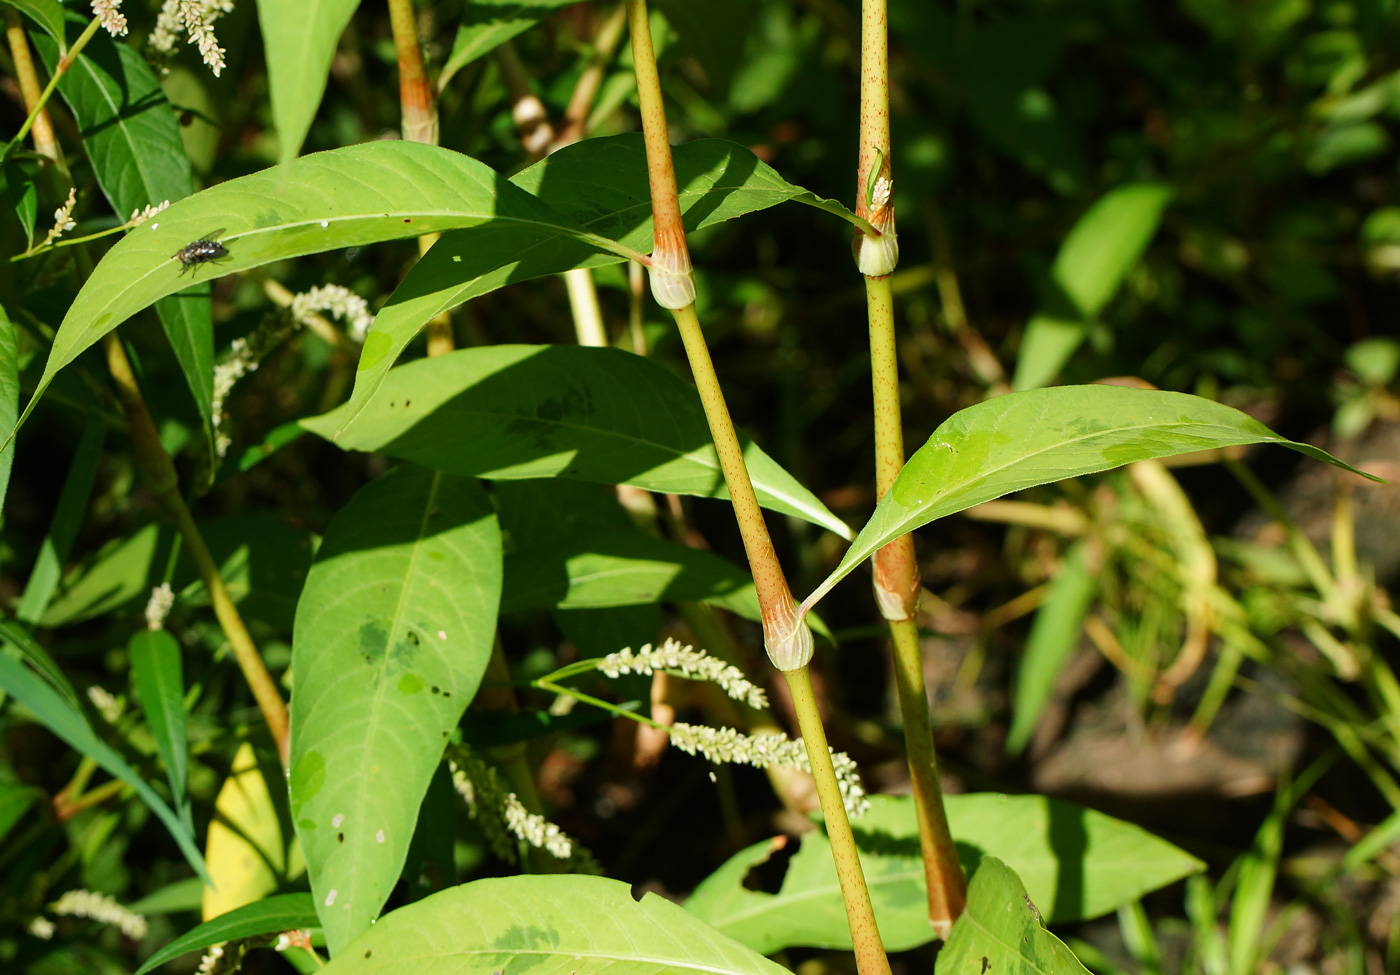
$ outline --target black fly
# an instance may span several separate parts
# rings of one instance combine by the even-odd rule
[[[228,256],[228,250],[215,239],[225,232],[220,228],[186,245],[174,254],[173,258],[179,259],[182,265],[181,275],[201,264],[213,262]]]

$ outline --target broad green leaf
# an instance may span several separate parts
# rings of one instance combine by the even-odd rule
[[[204,888],[201,906],[203,918],[207,921],[261,900],[305,872],[305,864],[295,840],[288,844],[268,782],[251,743],[244,741],[236,753],[228,776],[221,787],[215,802],[215,814],[208,828],[205,853],[207,865],[213,884]]]
[[[191,169],[174,110],[144,57],[131,45],[117,43],[104,32],[98,32],[59,83],[59,89],[78,122],[96,179],[121,220],[148,206],[183,199],[193,191]],[[209,289],[207,283],[156,301],[155,309],[184,374],[209,435],[212,396],[213,336]],[[38,38],[36,46],[51,72],[60,55],[52,42]],[[88,21],[74,12],[69,15],[69,30],[80,32]]]
[[[1053,279],[1085,319],[1095,318],[1117,291],[1128,274],[1136,265],[1159,227],[1163,213],[1173,193],[1166,185],[1147,183],[1121,186],[1106,193],[1081,217],[1062,244],[1052,268]]]
[[[31,712],[46,727],[73,748],[92,759],[107,772],[131,786],[138,796],[164,824],[191,866],[200,877],[208,879],[203,859],[195,845],[190,830],[147,783],[113,749],[98,738],[82,714],[56,690],[6,653],[0,653],[0,686]]]
[[[476,691],[490,653],[501,587],[501,539],[490,501],[475,480],[404,466],[360,490],[331,522],[298,606],[294,634],[290,802],[328,942],[333,954],[370,926],[400,876],[420,805],[449,735]]]
[[[1189,394],[1103,385],[1089,385],[1033,390],[1001,396],[960,411],[943,423],[909,461],[837,567],[802,605],[809,609],[842,578],[889,541],[937,519],[986,501],[1040,484],[1107,470],[1136,461],[1234,445],[1275,443],[1377,481],[1315,447],[1282,438],[1248,415],[1229,407]]]
[[[533,227],[496,223],[444,235],[412,270],[376,316],[360,360],[346,424],[352,421],[375,394],[399,354],[435,314],[503,285],[573,268],[617,263],[619,258],[568,238],[542,235]],[[650,252],[652,239],[650,200],[644,144],[639,133],[587,140],[568,146],[513,177],[510,182],[536,196],[569,224],[641,252]],[[786,181],[743,146],[719,140],[704,140],[675,147],[673,156],[685,228],[691,231],[792,200],[830,211],[849,221],[857,218],[837,202],[823,200]]]
[[[217,185],[179,202],[129,233],[108,252],[85,283],[62,322],[40,381],[20,421],[30,412],[56,373],[102,336],[151,303],[188,285],[190,277],[201,275],[203,264],[184,272],[175,254],[189,243],[216,233],[229,254],[210,273],[229,273],[296,256],[486,223],[494,227],[527,225],[536,237],[577,237],[577,231],[559,226],[561,216],[472,158],[440,148],[403,141],[378,141],[302,157],[288,164]],[[376,358],[374,343],[366,343],[360,366]]]
[[[1097,588],[1097,578],[1089,567],[1086,546],[1081,542],[1071,547],[1049,587],[1044,600],[1036,613],[1017,674],[1012,720],[1005,744],[1006,755],[1017,756],[1024,749],[1053,693],[1055,681],[1078,644],[1083,621]]]
[[[1136,826],[1087,809],[1043,797],[972,794],[945,797],[949,823],[965,870],[972,872],[984,854],[1002,857],[1017,868],[1048,921],[1059,923],[1093,918],[1202,868],[1201,862]],[[851,948],[839,886],[826,834],[818,832],[803,836],[800,849],[791,859],[777,895],[748,889],[743,883],[750,870],[767,860],[776,849],[772,840],[757,844],[735,855],[699,886],[685,906],[724,933],[764,954],[792,946]],[[882,939],[887,950],[905,950],[932,940],[927,918],[926,889],[912,799],[873,795],[871,811],[853,824]]]
[[[281,0],[257,0],[259,21],[263,37],[274,122],[280,139],[280,160],[284,165],[298,156],[324,94],[331,64],[340,37],[359,4],[359,0],[303,0],[296,2]]]
[[[28,15],[46,31],[52,39],[60,45],[60,54],[66,54],[67,50],[64,29],[64,10],[58,0],[4,0],[4,2]]]
[[[1086,323],[1095,320],[1139,261],[1156,232],[1172,193],[1170,187],[1153,183],[1118,186],[1096,201],[1070,231],[1061,246],[1051,271],[1053,293],[1046,308],[1029,322],[1018,356],[1013,388],[1020,390],[1042,387],[1058,373],[1083,340]]]
[[[511,552],[505,559],[501,611],[508,612],[531,607],[569,609],[626,606],[665,601],[704,602],[726,608],[749,620],[761,619],[751,577],[729,561],[713,553],[635,533],[593,533],[562,537],[552,544],[540,544]]]
[[[452,76],[463,67],[550,16],[560,8],[575,3],[579,0],[508,0],[493,2],[476,1],[463,3],[463,17],[456,34],[452,50],[443,66],[438,79],[439,89],[445,88]]]
[[[184,700],[185,691],[180,644],[165,630],[143,630],[133,635],[128,644],[128,652],[137,691],[161,757],[165,765],[173,799],[178,810],[188,822],[187,771],[187,718]]]
[[[1046,929],[1025,886],[1009,866],[996,857],[990,856],[983,860],[969,886],[966,910],[955,924],[948,942],[939,953],[935,965],[935,975],[967,975],[980,972],[1046,975],[1089,975],[1087,971],[1066,945]]]
[[[724,498],[728,494],[695,388],[651,360],[615,349],[572,346],[500,345],[459,350],[447,355],[414,361],[393,370],[375,399],[348,428],[344,420],[355,408],[352,403],[302,424],[311,431],[336,442],[344,448],[377,451],[456,474],[496,479],[555,477],[633,485],[653,491]],[[849,537],[847,527],[755,445],[747,443],[744,451],[759,502],[769,509],[796,516]]]
[[[106,434],[106,423],[92,417],[85,426],[58,500],[53,518],[25,587],[16,616],[25,622],[36,623],[42,619],[59,583],[63,566],[67,563],[78,532],[85,518]]]
[[[18,415],[19,373],[17,332],[4,309],[0,306],[0,430],[12,427]],[[0,447],[0,512],[3,512],[3,504],[12,470],[16,447],[13,440]]]
[[[531,875],[479,880],[440,893],[395,911],[330,961],[323,975],[443,975],[460,972],[482,973],[530,970],[575,975],[786,975],[786,970],[710,928],[678,906],[651,892],[636,901],[626,883],[598,877]]]
[[[222,942],[261,935],[316,927],[319,923],[310,894],[294,893],[270,896],[206,922],[167,944],[153,954],[137,970],[135,975],[142,975],[182,955],[202,950]]]
[[[0,840],[4,839],[34,803],[43,797],[43,790],[12,781],[0,780]]]

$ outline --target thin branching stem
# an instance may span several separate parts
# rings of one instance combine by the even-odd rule
[[[845,811],[808,670],[804,667],[784,674],[812,769],[841,890],[860,975],[890,975],[890,967],[877,926],[854,835]]]
[[[268,726],[284,766],[288,762],[290,737],[289,719],[285,703],[223,581],[217,564],[209,550],[178,487],[178,480],[172,460],[162,444],[123,347],[114,330],[103,338],[109,368],[121,403],[126,414],[138,465],[147,486],[174,520],[204,585],[219,624],[229,642],[238,665]]]

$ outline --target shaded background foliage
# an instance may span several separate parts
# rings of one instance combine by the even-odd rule
[[[1354,461],[1400,457],[1396,380],[1400,214],[1394,145],[1400,114],[1400,28],[1393,0],[962,1],[891,4],[894,166],[902,261],[896,278],[908,440],[917,445],[951,412],[981,400],[1016,374],[1028,324],[1038,312],[1076,317],[1054,268],[1059,246],[1094,202],[1125,183],[1159,183],[1171,193],[1159,226],[1058,375],[1069,382],[1124,376],[1221,400]],[[1221,647],[1170,702],[1153,701],[1141,681],[1102,664],[1074,627],[1052,707],[1024,757],[1003,755],[1016,670],[1030,625],[1018,597],[1057,575],[1067,543],[1052,532],[957,518],[921,533],[929,674],[950,785],[1076,796],[1160,830],[1222,871],[1268,815],[1274,774],[1326,752],[1332,739],[1279,704],[1308,672],[1290,665],[1246,664],[1194,761],[1173,763],[1165,743],[1198,712]],[[787,207],[709,228],[693,237],[702,316],[735,417],[773,457],[854,525],[873,507],[868,358],[861,288],[843,231],[806,208]],[[846,0],[675,0],[656,4],[673,142],[717,135],[749,146],[787,178],[823,196],[851,199],[857,110],[858,9]],[[773,804],[756,773],[736,772],[716,799],[699,766],[666,758],[653,776],[626,767],[624,746],[596,729],[554,739],[543,757],[544,792],[562,822],[599,852],[611,875],[683,893],[739,845],[768,829]],[[304,575],[313,537],[385,463],[303,436],[240,475],[221,477],[197,505],[201,519],[227,518],[228,556],[255,538],[244,604],[275,672],[290,662],[288,592]],[[66,671],[124,694],[125,643],[170,552],[170,535],[149,528],[150,550],[125,551],[156,514],[116,433],[109,435],[71,561],[87,564],[125,545],[97,600],[62,585],[45,624]],[[278,159],[253,5],[245,0],[218,25],[230,66],[217,82],[184,51],[164,80],[200,186],[250,173]],[[61,876],[132,902],[186,874],[173,847],[135,802],[25,833],[29,843],[0,854],[5,899],[21,898],[26,876]],[[100,365],[88,352],[18,439],[23,472],[10,487],[0,551],[0,601],[18,605],[84,425],[112,426]],[[902,774],[874,602],[860,584],[842,586],[821,608],[842,649],[819,653],[836,745],[859,757],[875,785],[897,787]],[[1267,634],[1307,661],[1294,575],[1258,570],[1277,548],[1248,493],[1217,466],[1182,470],[1178,476],[1222,559],[1222,579]],[[305,152],[395,135],[400,117],[388,18],[368,4],[345,32]],[[1397,957],[1394,873],[1322,893],[1301,881],[1279,885],[1277,904],[1301,897],[1304,936],[1278,948],[1287,961]],[[207,811],[256,712],[231,667],[206,652],[223,646],[214,625],[186,604],[187,678],[204,690],[192,715],[190,785],[198,817]],[[305,332],[278,349],[231,396],[226,423],[237,457],[283,423],[328,409],[333,350]],[[483,56],[452,75],[441,94],[441,142],[509,174],[526,165],[497,60]],[[573,341],[562,282],[550,279],[485,295],[453,313],[461,344]],[[643,609],[625,616],[514,614],[502,622],[524,673],[547,671],[560,653],[652,639],[657,617]],[[1180,642],[1185,615],[1134,555],[1105,556],[1098,597],[1133,653]],[[186,481],[202,477],[199,418],[153,314],[123,329],[138,353],[147,393]],[[597,4],[565,6],[513,42],[545,106],[558,118],[578,77]],[[413,241],[309,257],[264,269],[292,290],[341,283],[379,305],[417,257]],[[1339,763],[1287,836],[1298,876],[1343,822],[1374,824],[1393,812],[1360,771]],[[1122,475],[1031,492],[1031,499],[1158,535],[1162,527]],[[1333,511],[1331,473],[1296,476],[1294,456],[1277,450],[1248,461],[1324,545]],[[0,267],[0,291],[38,322],[56,323],[73,292],[63,255]],[[1356,492],[1357,543],[1385,585],[1400,567],[1400,504],[1392,487]],[[57,791],[77,759],[42,731],[5,718],[5,774]],[[839,558],[841,545],[806,524],[770,517],[797,591],[809,590]],[[255,281],[222,277],[213,282],[217,348],[257,327],[270,306]],[[611,67],[592,120],[594,135],[636,128],[628,54]],[[458,24],[472,4],[419,4],[430,71],[449,61]],[[743,565],[742,549],[725,505],[686,502],[695,530],[714,549]],[[628,347],[626,275],[614,267],[597,272],[612,333]],[[673,329],[651,308],[644,329],[654,359],[686,375]],[[1148,905],[1167,943],[1188,941],[1178,888]],[[85,228],[114,224],[81,161],[74,163]],[[86,971],[120,970],[110,932],[82,951]],[[482,840],[463,827],[458,866],[489,873]],[[1123,936],[1103,924],[1080,933],[1125,958]],[[19,223],[0,220],[5,253],[24,250]],[[0,109],[12,131],[25,114],[9,88]],[[978,335],[1001,369],[976,366]],[[23,375],[27,392],[42,362],[31,358]],[[1394,641],[1375,644],[1393,662]]]

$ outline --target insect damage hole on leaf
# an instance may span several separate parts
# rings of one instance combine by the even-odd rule
[[[786,835],[779,835],[770,839],[770,848],[767,854],[762,860],[751,865],[742,880],[742,886],[748,890],[773,895],[780,893],[791,860],[797,851]]]

